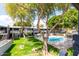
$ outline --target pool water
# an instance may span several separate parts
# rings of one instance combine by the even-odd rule
[[[64,37],[54,36],[49,36],[48,41],[49,42],[59,42],[64,40]]]

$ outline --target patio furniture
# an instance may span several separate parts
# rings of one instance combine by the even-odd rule
[[[62,50],[59,52],[59,56],[67,56],[68,53],[64,50]]]
[[[67,49],[65,47],[61,47],[59,52],[59,56],[67,56],[68,52],[67,54]]]
[[[7,33],[1,33],[0,36],[1,36],[0,40],[8,39],[7,38]]]

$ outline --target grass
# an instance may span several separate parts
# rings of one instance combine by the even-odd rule
[[[14,40],[11,47],[2,55],[6,56],[43,56],[42,52],[43,44],[42,42],[38,40],[33,37],[29,37],[31,38],[18,38],[14,39]],[[48,46],[48,50],[51,55],[52,53],[52,56],[58,56],[59,52],[59,50],[58,49],[53,47],[49,45]],[[68,49],[68,54],[69,56],[72,55],[72,48],[70,49]],[[33,49],[36,49],[34,52]]]
[[[73,56],[73,48],[69,48],[68,51],[68,56]]]

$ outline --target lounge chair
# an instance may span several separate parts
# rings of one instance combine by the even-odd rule
[[[60,50],[59,55],[60,56],[67,56],[67,52],[64,50]]]
[[[59,56],[67,56],[67,49],[65,47],[61,47],[59,54]]]

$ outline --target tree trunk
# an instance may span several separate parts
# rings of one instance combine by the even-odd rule
[[[39,14],[38,17],[37,27],[39,34],[41,32],[40,27],[40,19],[41,21],[40,16]]]
[[[24,26],[23,25],[23,19],[21,19],[21,23],[22,21],[21,26],[22,26],[21,29],[21,37],[23,37]]]
[[[48,41],[48,35],[49,37],[48,27],[48,16],[46,16],[46,28],[47,26],[46,33],[46,37],[42,39],[44,39],[44,47],[45,55],[48,55],[48,43],[47,45]]]
[[[47,28],[46,39],[44,36],[44,32],[41,31],[40,26],[40,19],[41,21],[40,17],[41,19],[40,15],[38,15],[38,19],[37,26],[39,32],[42,36],[44,44],[43,47],[43,53],[44,55],[48,55],[48,49],[47,45],[48,37],[48,25]],[[48,17],[47,19],[46,22],[47,20],[46,25],[48,21]]]

